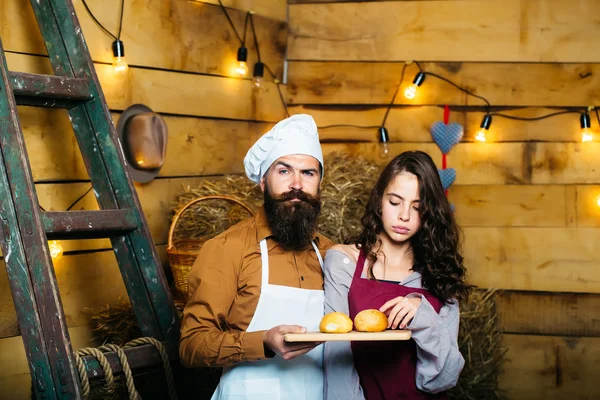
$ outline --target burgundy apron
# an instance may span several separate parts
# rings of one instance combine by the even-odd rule
[[[416,343],[412,339],[405,341],[352,342],[351,346],[355,365],[366,400],[388,400],[405,399],[409,400],[428,399],[448,399],[445,393],[432,394],[421,391],[416,387]],[[406,287],[400,284],[361,278],[366,258],[363,252],[361,251],[349,291],[348,297],[350,318],[354,319],[359,312],[366,309],[378,309],[388,301],[396,297],[416,293],[422,294],[431,304],[438,314],[443,304],[434,296],[426,290]]]

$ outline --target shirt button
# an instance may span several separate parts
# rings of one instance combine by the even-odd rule
[[[350,261],[349,258],[344,258],[343,263],[345,264],[349,264]]]

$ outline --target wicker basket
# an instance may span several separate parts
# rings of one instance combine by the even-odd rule
[[[216,195],[198,197],[192,200],[182,207],[173,218],[168,235],[168,240],[167,253],[170,266],[174,279],[175,287],[179,295],[186,299],[188,286],[188,274],[202,247],[202,245],[214,235],[191,239],[179,239],[174,242],[173,237],[176,227],[183,213],[195,204],[203,201],[212,200],[221,200],[234,203],[242,207],[248,212],[250,216],[254,216],[254,212],[242,202],[232,197]]]

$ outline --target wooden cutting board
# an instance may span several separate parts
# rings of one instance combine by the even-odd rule
[[[288,333],[284,335],[284,340],[287,342],[314,342],[337,341],[390,341],[407,340],[411,338],[411,332],[408,330],[388,330],[381,332],[365,332],[353,331],[346,333],[325,333],[317,332],[295,333]]]

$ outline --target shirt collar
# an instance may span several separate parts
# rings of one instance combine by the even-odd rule
[[[263,239],[268,238],[273,236],[273,233],[268,223],[266,212],[263,205],[260,209],[255,216],[255,220],[257,231],[257,242],[259,242]],[[318,247],[320,243],[320,238],[318,234],[314,233],[313,239]]]

